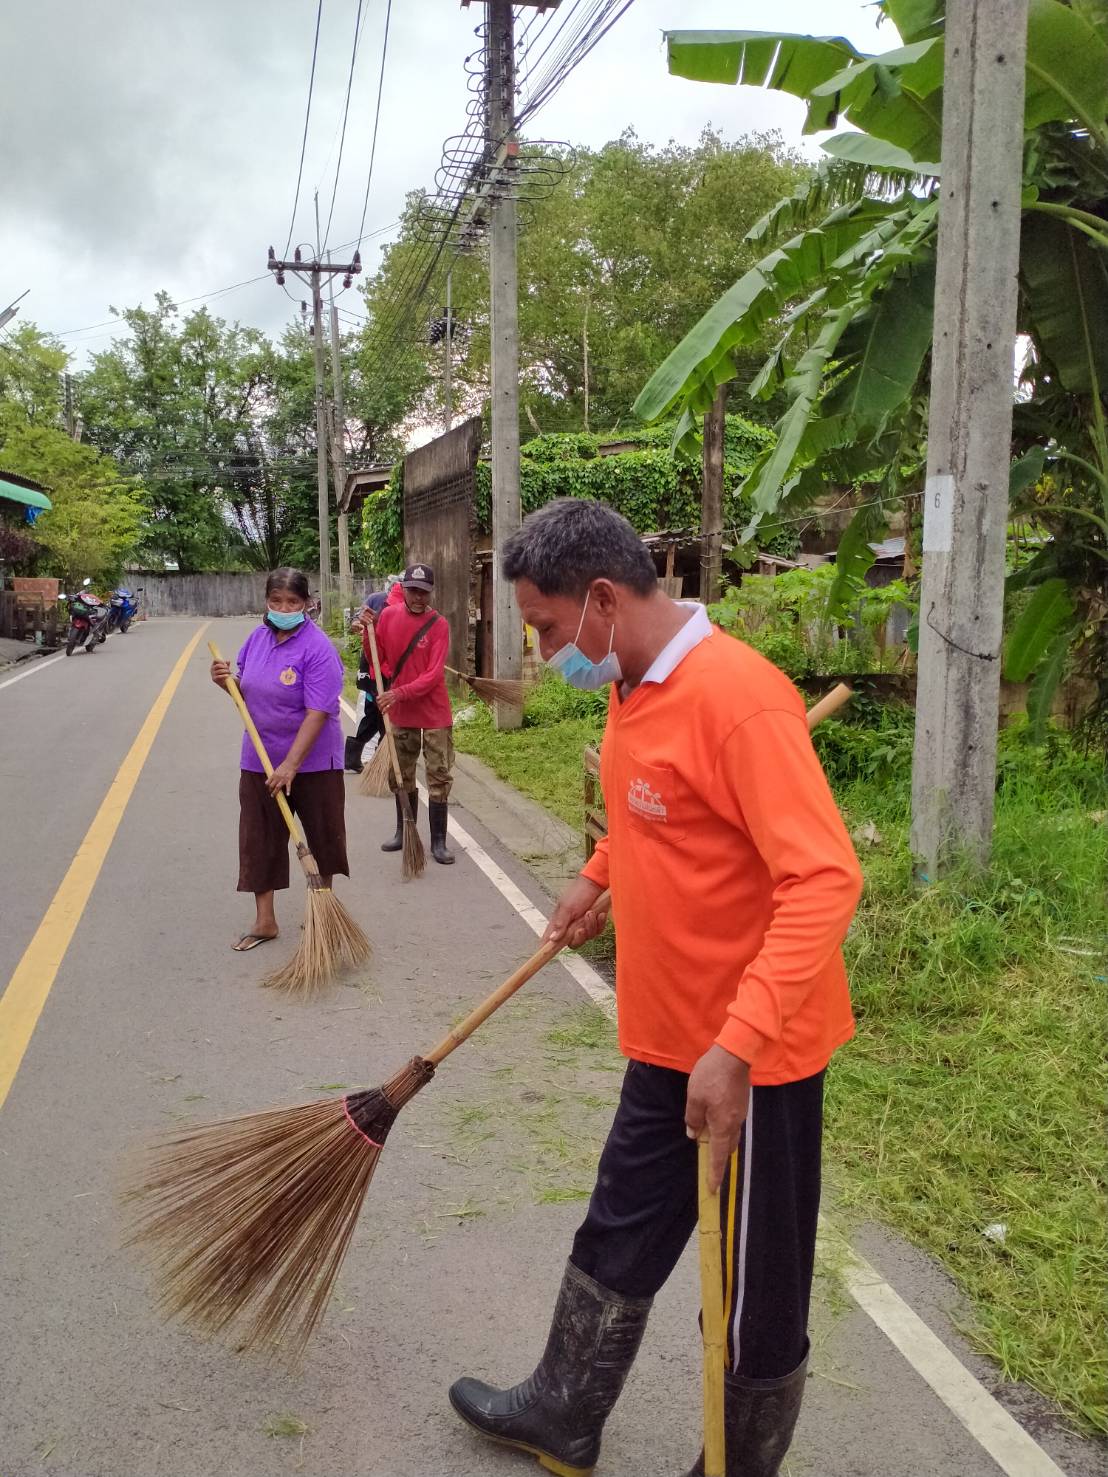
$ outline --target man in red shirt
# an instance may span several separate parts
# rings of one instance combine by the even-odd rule
[[[841,945],[860,894],[860,868],[808,735],[803,701],[788,679],[753,649],[713,628],[702,605],[672,601],[660,590],[650,557],[630,524],[603,504],[567,499],[540,508],[508,541],[502,557],[524,619],[537,632],[543,659],[578,689],[612,689],[600,761],[609,835],[559,902],[545,936],[577,946],[605,926],[608,888],[617,936],[617,1007],[620,1049],[630,1062],[586,1217],[575,1235],[544,1355],[531,1377],[506,1391],[464,1377],[449,1392],[454,1409],[479,1432],[532,1453],[561,1477],[584,1477],[596,1463],[604,1421],[615,1404],[644,1332],[651,1302],[678,1262],[697,1220],[697,1138],[710,1138],[712,1187],[722,1187],[728,1361],[725,1388],[727,1477],[776,1477],[790,1443],[806,1380],[809,1312],[819,1198],[823,1081],[829,1058],[853,1031]]]
[[[445,664],[449,646],[449,624],[431,605],[435,574],[428,564],[416,563],[408,567],[401,578],[402,602],[388,604],[376,619],[375,631],[383,671],[389,674],[387,691],[377,696],[377,707],[392,720],[403,784],[400,790],[392,778],[398,823],[394,837],[381,845],[384,852],[400,851],[403,844],[403,805],[408,805],[414,820],[419,810],[415,768],[422,750],[427,774],[432,858],[440,864],[451,865],[455,858],[446,846],[448,807],[454,757],[452,737],[452,710],[445,682]]]

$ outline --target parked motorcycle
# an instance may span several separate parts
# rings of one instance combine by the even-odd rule
[[[92,654],[96,646],[106,640],[110,607],[88,588],[92,581],[86,578],[79,593],[71,595],[60,595],[60,599],[67,602],[70,620],[66,640],[65,655],[70,656],[78,646],[83,646],[87,654]]]
[[[132,622],[137,616],[139,608],[138,595],[142,591],[133,592],[123,586],[110,593],[107,626],[107,632],[117,628],[121,634],[126,633]]]

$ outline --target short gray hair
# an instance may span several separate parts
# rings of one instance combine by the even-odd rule
[[[611,507],[602,503],[565,497],[549,503],[529,515],[504,546],[502,560],[503,576],[512,582],[528,578],[543,595],[582,596],[595,579],[606,578],[646,597],[657,588],[657,576],[653,561],[633,527]]]

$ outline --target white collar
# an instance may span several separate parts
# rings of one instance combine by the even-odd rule
[[[649,683],[659,684],[665,681],[688,654],[704,640],[711,636],[713,629],[704,606],[696,601],[675,602],[693,613],[681,628],[659,653],[640,681],[640,686]]]

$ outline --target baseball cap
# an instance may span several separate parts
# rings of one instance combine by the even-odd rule
[[[417,563],[407,567],[404,572],[401,581],[404,586],[429,591],[434,589],[434,573],[431,566],[421,563]]]

